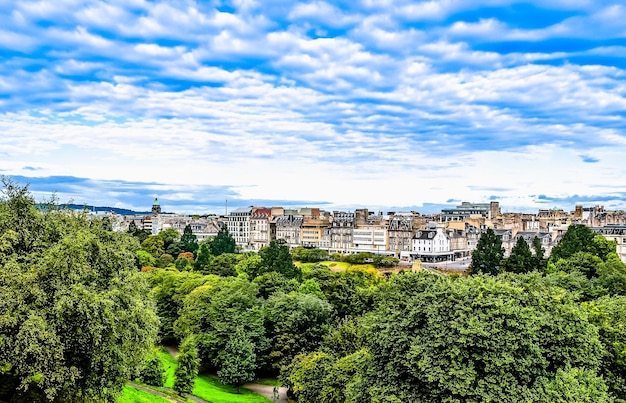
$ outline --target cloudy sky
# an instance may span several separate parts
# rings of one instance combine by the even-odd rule
[[[559,207],[571,210],[575,204],[626,209],[626,6],[622,0],[441,0],[421,1],[399,0],[294,1],[280,0],[180,1],[0,0],[0,173],[29,184],[37,199],[56,193],[60,200],[147,210],[157,195],[168,212],[223,212],[226,199],[229,207],[255,205],[318,206],[326,209],[363,207],[430,212],[446,204],[499,200],[504,211]]]

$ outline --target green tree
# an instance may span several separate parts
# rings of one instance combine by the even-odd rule
[[[500,237],[496,235],[492,228],[488,228],[486,232],[481,235],[477,244],[476,249],[472,252],[471,263],[469,267],[469,272],[472,274],[476,274],[481,273],[494,275],[499,273],[504,255],[504,249],[502,246],[502,241]]]
[[[604,348],[604,352],[599,372],[603,377],[607,384],[611,393],[616,397],[616,401],[621,403],[626,402],[626,296],[605,296],[595,300],[583,304],[583,306],[590,314],[591,322],[599,328],[600,339]]]
[[[167,228],[167,229],[160,231],[158,235],[163,241],[164,243],[164,248],[166,251],[168,247],[172,244],[180,239],[180,235],[176,229],[172,228]]]
[[[259,255],[261,258],[263,266],[263,272],[269,272],[274,271],[280,273],[288,278],[293,278],[300,280],[302,276],[301,269],[294,265],[287,243],[281,239],[279,240],[272,240],[269,246],[261,248]]]
[[[140,372],[139,377],[140,381],[146,384],[156,386],[163,386],[166,380],[165,371],[165,367],[163,363],[158,354],[158,350],[154,349],[156,350],[145,360],[144,365]]]
[[[276,371],[290,362],[297,355],[304,352],[311,352],[317,349],[328,331],[328,326],[332,317],[332,306],[327,302],[312,294],[302,294],[293,292],[288,294],[278,293],[271,295],[265,304],[264,313],[266,331],[270,341],[271,351],[269,355],[272,367]]]
[[[608,392],[608,389],[603,379],[593,371],[577,368],[558,369],[555,378],[540,385],[540,392],[536,401],[548,403],[609,403],[613,401]]]
[[[161,323],[159,336],[162,342],[169,343],[179,340],[174,331],[174,323],[178,320],[185,297],[196,288],[212,281],[213,277],[205,277],[198,273],[187,271],[182,272],[159,269],[146,274],[152,288],[154,297],[156,301],[157,311]]]
[[[186,225],[182,236],[180,241],[182,248],[185,252],[191,252],[195,254],[198,248],[197,236],[193,233],[190,225]]]
[[[545,249],[542,244],[540,237],[535,236],[532,243],[533,257],[533,267],[537,270],[541,271],[545,269],[546,262],[545,261]]]
[[[361,401],[382,401],[382,393],[403,402],[432,401],[450,402],[455,401],[535,401],[539,380],[556,378],[557,371],[568,366],[593,371],[598,370],[602,353],[597,327],[589,322],[587,313],[565,294],[562,289],[549,287],[544,283],[540,274],[499,276],[475,276],[468,278],[455,278],[427,273],[395,275],[381,289],[376,309],[364,316],[362,328],[364,348],[373,356],[367,370],[358,374],[366,385],[354,399]]]
[[[235,276],[237,275],[236,270],[237,263],[239,262],[239,255],[233,254],[222,254],[213,258],[204,269],[200,270],[203,274],[214,274],[222,277]]]
[[[258,296],[263,299],[266,299],[275,293],[280,292],[287,293],[298,290],[300,285],[296,280],[287,278],[281,274],[276,272],[271,272],[260,275],[253,279],[253,283],[258,286]]]
[[[589,253],[605,261],[611,252],[615,252],[615,243],[612,241],[608,241],[603,236],[595,234],[589,227],[582,225],[570,225],[563,237],[556,246],[552,250],[549,261],[556,262],[560,259],[566,259],[578,252],[584,252]]]
[[[133,236],[134,237],[141,243],[147,239],[150,235],[151,234],[147,231],[142,229],[139,229],[134,221],[131,221],[128,228],[127,233]]]
[[[144,240],[141,244],[141,249],[151,254],[155,259],[160,257],[164,252],[164,242],[162,238],[158,236],[150,236]]]
[[[198,352],[192,336],[183,342],[179,351],[177,358],[177,367],[174,374],[174,382],[173,389],[180,394],[188,394],[192,393],[195,383],[195,379],[198,375],[199,365]]]
[[[230,234],[226,226],[222,226],[219,231],[217,235],[213,239],[210,244],[211,248],[211,255],[218,256],[225,253],[236,253],[237,249],[236,243],[234,239]]]
[[[0,263],[0,380],[0,401],[111,401],[121,391],[126,381],[135,376],[156,340],[158,322],[143,274],[137,271],[135,261],[138,242],[126,234],[103,230],[101,225],[91,225],[86,215],[58,210],[53,205],[41,212],[36,209],[27,188],[14,185],[5,189],[5,197],[0,202]],[[25,227],[10,230],[18,222]]]
[[[524,238],[520,236],[512,249],[509,257],[504,260],[503,266],[506,271],[516,273],[526,273],[538,269],[534,265],[535,262],[531,251],[527,243]]]
[[[241,327],[252,346],[257,360],[261,360],[268,347],[268,343],[265,332],[261,307],[261,302],[256,296],[258,291],[255,285],[242,278],[236,277],[227,277],[207,276],[208,280],[201,286],[197,287],[185,297],[183,306],[180,310],[180,317],[175,324],[176,333],[182,338],[194,336],[196,340],[202,365],[210,369],[219,370],[221,365],[218,356],[219,352],[224,350],[228,341],[236,330]],[[263,364],[259,362],[254,365],[258,367]]]
[[[211,250],[211,244],[209,239],[200,242],[197,253],[197,257],[194,264],[194,270],[200,272],[205,272],[207,268],[213,257]]]
[[[235,386],[239,390],[240,386],[247,382],[254,380],[256,367],[256,354],[242,327],[238,327],[232,336],[227,342],[223,350],[219,352],[217,358],[219,369],[217,373],[219,380],[224,383]]]
[[[157,260],[153,257],[153,255],[148,252],[144,250],[138,250],[137,252],[137,256],[139,260],[139,263],[140,267],[144,267],[148,266],[152,267],[156,265]]]

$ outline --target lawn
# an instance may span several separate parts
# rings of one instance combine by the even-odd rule
[[[171,403],[171,401],[165,398],[153,395],[144,391],[133,388],[129,386],[125,386],[122,395],[118,398],[117,403]]]
[[[270,400],[258,394],[243,388],[240,389],[240,393],[233,387],[221,383],[216,379],[214,379],[205,375],[201,375],[196,378],[195,385],[192,394],[205,400],[214,403],[271,403]]]
[[[166,381],[164,385],[167,388],[173,388],[174,382],[174,373],[177,366],[176,359],[171,356],[165,349],[161,349],[159,353],[159,357],[164,366],[166,370]]]
[[[375,266],[371,264],[352,264],[347,262],[331,261],[322,261],[318,263],[307,263],[295,262],[295,264],[304,269],[308,269],[316,264],[321,264],[326,266],[335,271],[344,271],[349,269],[354,270],[376,270]]]

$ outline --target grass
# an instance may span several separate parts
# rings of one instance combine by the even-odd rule
[[[171,356],[165,349],[161,349],[158,355],[166,370],[166,380],[164,386],[167,388],[173,388],[174,382],[174,373],[177,366],[176,359]]]
[[[153,395],[147,392],[140,390],[134,388],[129,386],[125,386],[123,390],[122,395],[118,398],[117,403],[171,403],[171,401],[165,398],[158,396]]]
[[[214,403],[268,403],[272,401],[260,395],[246,389],[240,387],[239,394],[236,388],[223,384],[217,380],[205,375],[201,375],[196,378],[194,388],[192,394],[205,400]]]
[[[318,263],[306,263],[296,262],[296,265],[304,269],[308,269],[316,264],[320,264],[324,265],[328,267],[334,271],[359,270],[363,270],[367,271],[372,270],[377,270],[373,264],[352,264],[347,262],[329,261],[322,261]]]

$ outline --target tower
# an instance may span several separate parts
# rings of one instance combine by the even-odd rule
[[[153,215],[156,215],[161,214],[161,209],[160,204],[157,197],[156,199],[156,196],[152,206],[152,210],[151,211]]]

